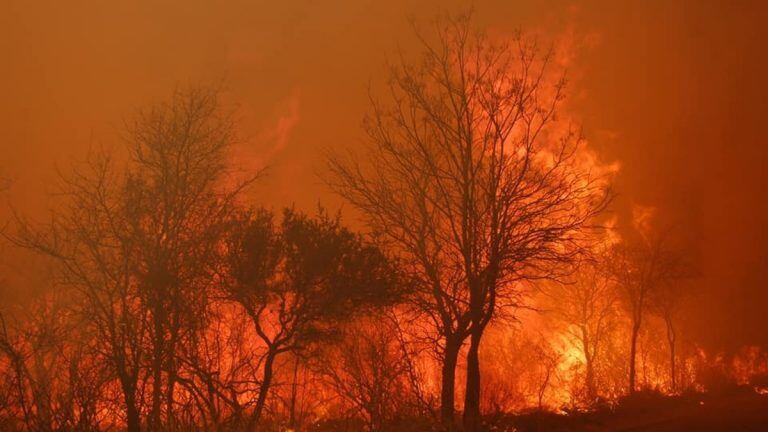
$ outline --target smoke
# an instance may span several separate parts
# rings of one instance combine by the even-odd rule
[[[654,226],[654,222],[657,211],[655,207],[651,206],[646,206],[635,204],[632,208],[632,224],[635,229],[643,238],[647,240],[651,233]]]

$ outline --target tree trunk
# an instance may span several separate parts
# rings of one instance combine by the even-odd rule
[[[587,394],[590,404],[594,403],[597,397],[596,392],[595,380],[594,373],[594,366],[592,361],[589,357],[586,360],[586,386]]]
[[[673,393],[677,391],[676,372],[676,336],[674,328],[671,319],[667,319],[667,336],[670,349],[670,367],[671,389]]]
[[[264,369],[262,382],[259,391],[253,415],[252,421],[254,426],[257,426],[260,422],[263,411],[273,376],[274,361],[277,353],[271,350],[267,354],[264,365]]]
[[[176,430],[174,411],[175,386],[177,378],[176,354],[177,350],[177,343],[179,331],[178,320],[178,315],[174,314],[171,334],[167,343],[167,352],[169,353],[167,361],[167,379],[165,400],[166,410],[166,431],[172,431]]]
[[[140,418],[138,410],[136,406],[135,396],[129,392],[126,391],[124,395],[125,399],[126,407],[126,413],[127,421],[126,428],[127,432],[140,432],[141,427],[140,424]]]
[[[479,349],[482,336],[482,329],[478,328],[472,332],[470,340],[470,346],[467,355],[467,364],[466,383],[465,398],[463,420],[465,432],[475,432],[479,430],[481,417],[480,414],[480,378]]]
[[[174,405],[175,377],[175,371],[172,365],[168,373],[168,381],[166,391],[166,430],[171,431],[175,430],[175,425],[174,410],[173,403]]]
[[[161,412],[162,390],[162,377],[163,343],[157,337],[155,341],[155,346],[153,354],[152,371],[153,382],[152,393],[152,403],[149,422],[151,430],[161,430]]]
[[[150,430],[157,431],[161,430],[161,408],[163,392],[162,373],[163,375],[164,358],[166,347],[165,329],[166,315],[167,312],[159,300],[155,299],[152,306],[153,331],[152,340],[152,359],[151,368],[153,381],[152,394],[152,402],[149,420]]]
[[[455,374],[461,343],[448,339],[446,342],[442,368],[441,387],[441,419],[444,426],[451,431],[455,429],[454,419],[455,399]]]
[[[297,400],[298,380],[299,359],[296,355],[294,366],[293,374],[293,378],[291,390],[290,407],[289,420],[288,424],[290,429],[293,430],[296,428],[296,404]]]
[[[582,326],[581,331],[582,338],[581,338],[583,354],[584,353],[586,373],[585,380],[587,396],[590,404],[595,402],[597,395],[594,372],[594,352],[597,352],[591,348],[591,339],[588,332],[584,326]]]
[[[543,410],[543,400],[547,390],[551,376],[552,371],[550,369],[549,365],[547,365],[547,372],[544,380],[539,388],[537,402],[537,406],[539,411]]]
[[[119,356],[114,358],[116,370],[125,405],[126,419],[126,432],[140,432],[141,427],[140,416],[136,401],[136,396],[137,380],[135,376],[127,371],[125,367],[125,359]]]
[[[629,394],[633,394],[635,392],[636,370],[636,354],[637,342],[640,328],[639,321],[633,324],[631,335],[630,355],[629,364]]]

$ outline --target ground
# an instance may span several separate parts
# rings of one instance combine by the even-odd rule
[[[507,432],[655,432],[702,431],[700,432],[768,431],[768,395],[761,395],[749,387],[716,394],[691,394],[679,397],[641,396],[633,400],[625,400],[618,406],[590,413],[579,413],[567,415],[559,415],[548,413],[533,413],[496,419],[490,427],[490,431]]]
[[[612,404],[606,404],[603,408],[587,412],[574,412],[559,414],[547,411],[535,411],[519,414],[501,414],[485,416],[484,432],[708,432],[768,432],[768,385],[760,393],[752,386],[733,386],[716,392],[704,393],[691,393],[673,397],[654,392],[641,392]],[[381,432],[440,432],[444,428],[427,418],[405,418],[383,427]],[[314,432],[360,432],[368,429],[358,420],[334,420],[320,423],[310,430]]]

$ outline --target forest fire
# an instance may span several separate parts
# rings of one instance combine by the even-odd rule
[[[687,24],[690,11],[659,4],[640,10],[580,2],[578,6],[553,7],[555,25],[539,6],[487,1],[476,9],[409,6],[418,16],[407,31],[401,29],[405,16],[382,4],[363,11],[352,5],[190,5],[188,10],[142,4],[118,14],[108,6],[53,8],[35,31],[9,24],[3,32],[30,40],[11,51],[6,69],[20,90],[0,107],[25,121],[1,120],[0,136],[12,161],[0,160],[0,193],[8,204],[0,214],[0,431],[128,431],[399,432],[764,430],[768,422],[768,342],[764,334],[765,245],[756,163],[766,152],[754,142],[726,152],[715,120],[743,107],[714,108],[702,101],[714,86],[735,86],[719,72],[694,93],[688,60],[636,48],[654,42],[661,52],[691,43],[690,33],[632,32],[631,18],[668,16]],[[82,134],[65,132],[102,116],[117,129],[103,146],[73,144]],[[694,22],[764,28],[745,5],[729,17],[702,5]],[[39,56],[53,94],[84,94],[51,104],[35,98],[31,56]],[[708,133],[687,134],[692,101],[716,113],[696,124]],[[111,23],[84,39],[74,24],[88,17]],[[125,69],[130,76],[93,76],[75,61],[83,56],[98,70]],[[133,40],[136,32],[149,36],[137,50],[102,45]],[[44,145],[58,146],[73,158],[66,162]],[[714,70],[708,53],[696,73]],[[397,47],[382,43],[382,35],[406,41]],[[646,74],[636,52],[654,60]],[[656,104],[649,101],[675,92],[683,96]],[[29,6],[13,4],[12,13],[31,14]],[[149,15],[174,17],[151,25],[145,18]],[[519,12],[521,31],[505,21]],[[114,100],[102,100],[104,88],[116,91]]]

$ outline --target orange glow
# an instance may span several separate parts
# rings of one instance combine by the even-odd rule
[[[696,430],[719,414],[730,427],[743,417],[768,424],[768,233],[766,114],[768,63],[768,2],[666,2],[482,0],[468,10],[463,1],[207,2],[135,0],[131,2],[9,0],[0,17],[0,431],[60,430],[334,432],[513,431],[594,428],[637,430],[659,424]],[[283,232],[278,222],[284,209],[311,220],[319,214],[339,230]],[[262,212],[277,222],[258,232],[247,225]],[[328,301],[312,303],[328,290]]]

